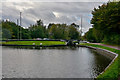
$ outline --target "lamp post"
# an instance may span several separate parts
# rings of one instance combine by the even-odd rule
[[[81,36],[82,34],[82,15],[81,17]]]
[[[20,27],[19,26],[19,21],[17,18],[17,27]],[[19,39],[19,28],[18,29],[18,30],[17,37],[18,35],[17,39]]]
[[[21,16],[22,12],[20,12],[20,24],[19,35],[19,39],[23,38],[22,37],[21,30],[22,23],[21,25],[22,22],[21,21]]]

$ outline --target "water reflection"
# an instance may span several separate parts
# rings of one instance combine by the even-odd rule
[[[53,47],[55,48],[51,47],[47,48],[46,47],[40,48],[40,47],[36,49],[31,48],[31,49],[26,47],[26,49],[25,49],[22,47],[3,47],[2,51],[3,65],[2,64],[3,70],[3,76],[7,78],[14,78],[12,77],[19,78],[92,78],[96,77],[99,73],[103,71],[108,64],[109,64],[111,60],[105,57],[90,49],[81,47]]]

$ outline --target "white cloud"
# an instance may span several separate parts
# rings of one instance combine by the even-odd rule
[[[60,16],[61,15],[57,12],[53,12],[53,13],[55,16],[55,17],[59,18]]]
[[[84,31],[87,31],[90,26],[91,28],[91,26],[90,22],[89,22],[92,16],[91,15],[91,11],[95,8],[93,7],[98,7],[96,6],[103,4],[101,3],[84,2],[50,2],[52,3],[44,2],[35,2],[29,1],[31,2],[3,2],[2,8],[3,6],[2,13],[2,18],[5,19],[10,19],[12,21],[16,22],[16,19],[19,19],[19,12],[22,11],[22,26],[27,27],[31,24],[35,24],[35,21],[39,19],[42,19],[44,22],[44,24],[55,23],[65,23],[69,24],[74,23],[72,22],[79,24],[79,26],[81,22],[80,21],[81,15],[83,18],[83,27],[85,28]]]
[[[32,0],[2,0],[2,2],[27,2]]]
[[[32,8],[33,2],[28,2],[30,3],[26,2],[5,2],[1,5],[5,6],[2,8],[6,7],[10,8],[8,7],[13,8],[15,9],[16,7],[16,10],[22,11],[33,8],[33,6]]]
[[[39,2],[107,2],[109,0],[1,0],[4,2],[26,2],[30,1]]]

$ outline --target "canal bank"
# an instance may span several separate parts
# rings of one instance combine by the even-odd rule
[[[63,47],[68,45],[61,45],[63,44],[55,45],[21,45],[9,44],[0,44],[0,46],[21,46],[22,48],[22,46],[26,47],[24,46],[28,47],[26,46],[31,47]]]
[[[26,46],[30,47],[28,46],[33,47],[54,47],[61,46],[65,46],[65,42],[61,41],[53,41],[49,40],[51,41],[46,40],[42,41],[44,40],[37,41],[39,40],[35,41],[6,41],[1,43],[0,45],[3,46],[22,46],[26,47],[24,46],[28,47]]]
[[[118,56],[120,52],[120,50],[118,50],[108,47],[94,44],[85,43],[78,45],[81,47],[86,47],[91,48],[98,51],[102,53],[104,51],[106,51],[104,52],[108,54],[104,54],[102,54],[111,58],[113,58],[112,62],[110,63],[102,73],[100,73],[100,75],[95,78],[98,80],[120,80],[118,78],[120,75],[120,71],[119,73],[120,69],[120,65],[118,64],[119,62],[120,57]]]

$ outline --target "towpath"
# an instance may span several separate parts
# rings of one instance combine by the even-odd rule
[[[106,44],[98,43],[91,43],[94,44],[100,45],[112,48],[119,50],[120,50],[120,46],[114,46]]]

